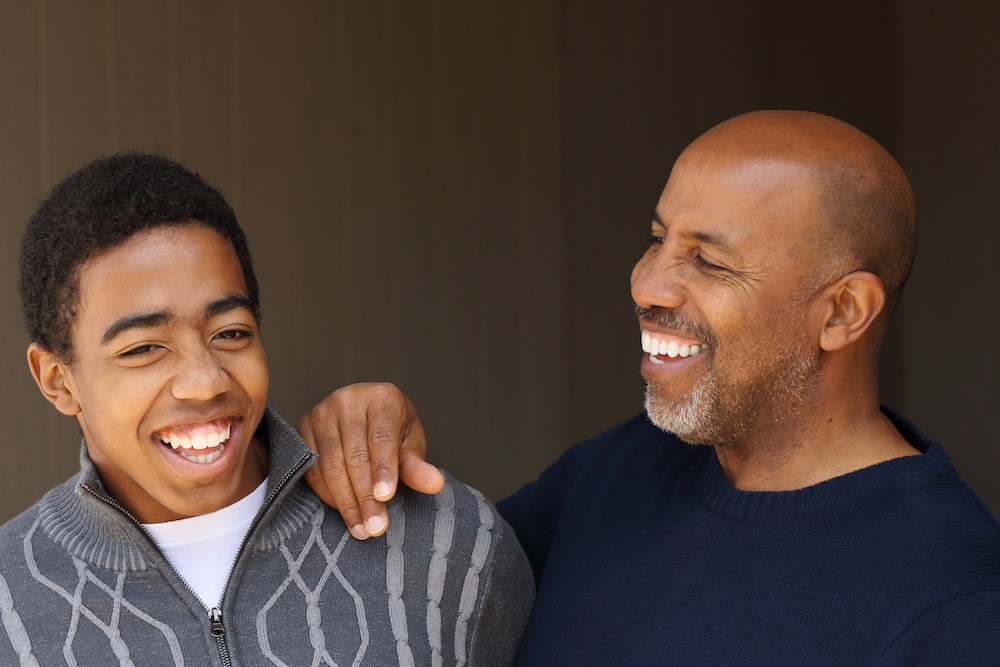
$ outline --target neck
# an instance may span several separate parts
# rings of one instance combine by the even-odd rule
[[[850,405],[837,407],[821,405],[812,410],[806,410],[768,429],[768,433],[756,433],[730,446],[716,446],[715,450],[726,477],[734,487],[746,491],[784,491],[804,488],[872,465],[903,456],[919,454],[899,433],[878,407],[877,395],[863,402],[852,401]]]

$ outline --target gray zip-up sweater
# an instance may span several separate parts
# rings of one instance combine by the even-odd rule
[[[448,476],[446,490],[432,497],[402,488],[390,505],[390,527],[385,535],[362,542],[351,538],[338,513],[322,504],[300,478],[316,458],[287,423],[269,407],[265,419],[270,451],[270,469],[266,501],[251,526],[232,571],[220,607],[209,612],[167,561],[143,528],[107,495],[84,447],[79,474],[52,490],[26,512],[0,528],[0,619],[6,636],[0,639],[0,665],[190,665],[344,665],[505,665],[513,662],[533,604],[534,586],[530,569],[513,533],[483,496]]]

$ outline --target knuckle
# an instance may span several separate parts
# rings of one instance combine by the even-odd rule
[[[366,467],[370,462],[370,457],[368,451],[365,449],[358,449],[349,453],[347,461],[348,467],[356,469],[357,468]]]
[[[375,429],[369,433],[369,439],[371,443],[379,446],[390,445],[396,440],[396,435],[394,431],[385,427]]]
[[[320,459],[320,464],[323,468],[324,476],[339,478],[346,477],[347,469],[344,460],[338,457],[339,458]]]

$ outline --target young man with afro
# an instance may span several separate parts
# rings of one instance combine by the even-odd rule
[[[22,241],[19,285],[30,342],[27,355],[31,372],[44,397],[62,413],[76,418],[83,434],[80,472],[0,529],[0,664],[9,665],[381,665],[507,664],[513,661],[533,603],[533,581],[526,559],[510,529],[480,494],[449,477],[443,493],[432,496],[403,491],[391,505],[392,529],[376,540],[355,541],[337,512],[322,504],[301,479],[316,457],[268,403],[268,368],[260,331],[259,292],[246,239],[223,195],[185,167],[161,156],[127,153],[93,161],[56,186],[30,219]]]

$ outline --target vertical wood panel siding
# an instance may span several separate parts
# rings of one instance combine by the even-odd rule
[[[273,400],[292,419],[336,386],[357,380],[391,379],[412,395],[426,422],[435,462],[497,498],[533,477],[567,445],[641,409],[638,347],[628,291],[628,271],[644,247],[648,218],[677,151],[707,126],[732,114],[763,106],[798,106],[843,115],[899,150],[918,187],[923,229],[921,264],[905,304],[907,328],[894,336],[889,382],[896,405],[930,424],[997,509],[1000,492],[983,486],[1000,473],[1000,457],[982,445],[991,428],[985,415],[1000,398],[995,351],[956,365],[936,347],[942,302],[971,328],[960,340],[992,341],[998,317],[967,289],[981,284],[996,301],[995,261],[958,262],[966,246],[946,233],[953,218],[992,229],[996,148],[969,138],[947,151],[962,109],[977,111],[969,133],[1000,112],[996,86],[984,86],[998,54],[986,28],[998,20],[990,3],[959,3],[963,9],[916,9],[890,0],[841,2],[834,13],[790,0],[741,2],[514,0],[506,2],[294,0],[0,0],[0,419],[0,520],[8,518],[76,469],[78,431],[39,396],[27,370],[15,286],[17,245],[24,222],[38,199],[65,173],[100,154],[130,148],[161,151],[192,166],[225,192],[249,234],[263,291],[264,335],[271,361]],[[964,70],[974,74],[961,91],[945,84]],[[946,62],[924,48],[932,42],[957,60]],[[950,400],[937,404],[932,393],[945,382]],[[963,180],[970,154],[980,179]]]

